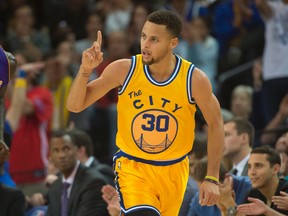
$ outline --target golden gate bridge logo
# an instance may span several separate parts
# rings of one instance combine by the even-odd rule
[[[142,151],[153,154],[154,153],[159,153],[164,151],[170,147],[175,139],[177,134],[178,129],[178,125],[175,117],[169,113],[165,111],[161,110],[151,109],[152,110],[147,110],[140,113],[133,119],[132,126],[132,135],[134,140],[136,144]]]
[[[164,148],[164,150],[168,148],[172,143],[169,139],[167,133],[165,138],[162,143],[154,145],[151,145],[144,140],[143,135],[142,133],[141,136],[138,140],[136,140],[137,145],[143,150],[150,153],[158,153],[162,151]]]

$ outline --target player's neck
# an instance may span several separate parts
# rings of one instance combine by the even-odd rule
[[[175,55],[167,55],[166,57],[159,62],[153,64],[149,66],[149,70],[151,74],[152,77],[159,82],[167,80],[171,75],[173,72],[175,68],[176,63],[176,59]]]

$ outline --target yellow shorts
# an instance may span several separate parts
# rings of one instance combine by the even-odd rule
[[[114,168],[116,176],[116,187],[119,194],[121,210],[124,215],[130,212],[141,209],[145,210],[148,209],[152,209],[162,216],[177,216],[180,209],[186,188],[189,172],[189,166],[188,157],[186,156],[174,161],[161,162],[147,161],[131,156],[119,151],[115,156],[113,160],[114,162]]]

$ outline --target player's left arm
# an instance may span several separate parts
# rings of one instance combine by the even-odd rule
[[[219,173],[220,165],[222,157],[224,142],[224,137],[223,120],[221,112],[220,104],[215,96],[212,91],[212,87],[210,82],[206,75],[202,71],[195,67],[192,77],[192,96],[200,109],[205,119],[208,126],[208,144],[207,149],[208,155],[208,159],[207,176],[211,176],[219,178]],[[199,196],[200,194],[199,200],[201,205],[214,205],[219,197],[219,190],[217,185],[210,182],[204,181],[200,189]]]

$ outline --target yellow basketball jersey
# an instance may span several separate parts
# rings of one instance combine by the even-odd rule
[[[150,75],[148,66],[142,64],[142,55],[132,56],[132,62],[131,67],[122,87],[118,92],[119,96],[117,108],[118,112],[118,130],[116,140],[117,146],[126,154],[147,160],[160,161],[165,161],[174,160],[184,156],[191,150],[194,139],[194,132],[195,124],[194,115],[196,110],[196,106],[192,97],[191,86],[192,74],[194,69],[194,65],[187,61],[176,55],[176,65],[174,70],[169,79],[163,82],[158,82]]]

